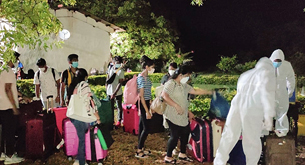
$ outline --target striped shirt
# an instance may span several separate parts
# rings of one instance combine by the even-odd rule
[[[143,76],[139,74],[137,78],[138,93],[140,89],[143,88],[144,88],[144,99],[147,100],[151,100],[151,89],[152,85],[151,81],[149,77],[143,77]]]
[[[178,84],[175,80],[172,79],[165,83],[164,90],[174,102],[181,106],[184,111],[185,112],[181,115],[179,115],[177,111],[174,107],[167,104],[166,109],[164,113],[164,117],[169,120],[176,125],[181,126],[183,127],[188,125],[188,106],[189,104],[187,98],[188,97],[188,93],[193,89],[190,85],[186,84],[181,84],[183,83]]]

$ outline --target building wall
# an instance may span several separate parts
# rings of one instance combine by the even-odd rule
[[[61,16],[58,11],[58,19],[63,23],[63,28],[69,30],[71,35],[69,39],[65,40],[61,48],[53,47],[53,49],[46,52],[40,49],[31,50],[27,48],[18,48],[18,51],[21,55],[20,60],[24,65],[24,70],[26,74],[28,69],[34,69],[34,71],[38,70],[36,63],[37,59],[42,58],[46,59],[48,66],[53,67],[59,72],[61,72],[69,67],[68,65],[67,58],[68,55],[74,53],[79,55],[79,68],[85,68],[88,72],[92,68],[105,71],[109,60],[110,48],[110,39],[109,32],[97,27],[89,23],[96,20],[94,20],[79,13],[71,12],[69,10],[68,14],[62,14]],[[59,39],[59,36],[54,36],[53,39]]]

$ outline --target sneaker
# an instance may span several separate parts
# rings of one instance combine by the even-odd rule
[[[172,151],[172,155],[173,155],[177,156],[179,153],[179,151],[177,147]]]
[[[5,153],[2,152],[1,154],[0,161],[4,161],[6,158],[6,157]]]
[[[10,157],[6,157],[5,161],[4,162],[5,165],[10,164],[14,164],[22,162],[24,159],[19,157],[18,156],[14,154],[14,155],[11,156],[11,159]]]

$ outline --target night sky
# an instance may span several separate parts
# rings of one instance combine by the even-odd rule
[[[286,56],[297,51],[305,52],[305,37],[305,14],[303,11],[305,4],[305,0],[207,0],[202,7],[189,5],[191,0],[150,0],[153,12],[158,15],[162,15],[171,22],[173,27],[177,27],[180,34],[180,46],[184,52],[194,50],[194,60],[201,70],[213,69],[219,60],[221,55],[230,56],[237,54],[240,62],[244,62],[252,60],[256,60],[263,56],[270,56],[273,50],[280,48],[283,50]],[[301,43],[304,43],[303,47]]]

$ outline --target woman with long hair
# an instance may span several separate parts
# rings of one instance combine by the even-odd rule
[[[92,99],[92,94],[89,85],[86,81],[88,78],[88,74],[86,70],[82,68],[80,68],[76,71],[76,75],[75,77],[72,81],[68,89],[67,98],[68,96],[68,102],[67,106],[69,103],[69,101],[72,95],[77,93],[77,89],[81,87],[81,92],[82,96],[86,96],[91,98],[89,99]],[[72,122],[76,129],[79,140],[77,157],[73,165],[84,165],[86,164],[85,153],[85,135],[88,129],[89,124],[85,122],[70,118],[71,122]],[[97,123],[100,124],[100,120],[97,110],[94,114],[97,118]],[[95,106],[91,104],[90,104],[90,106]],[[84,109],[85,112],[88,109]]]
[[[186,154],[186,145],[187,145],[190,132],[190,128],[189,123],[194,117],[193,113],[188,110],[189,103],[187,98],[188,94],[203,95],[208,94],[212,94],[212,91],[205,90],[201,89],[195,89],[189,85],[187,83],[189,79],[192,72],[188,66],[184,65],[176,69],[176,70],[169,81],[166,82],[162,93],[162,96],[167,104],[166,109],[164,113],[164,117],[169,127],[170,131],[170,137],[167,144],[167,154],[164,159],[165,163],[175,164],[176,160],[172,156],[172,152],[177,145],[179,138],[180,140],[180,152],[178,156],[179,160],[187,161],[188,162],[192,162],[192,159],[188,158]]]
[[[149,110],[150,108],[151,94],[151,90],[152,84],[150,79],[147,74],[152,74],[154,71],[154,61],[146,56],[147,55],[143,55],[140,61],[142,66],[143,71],[138,75],[137,81],[138,91],[140,99],[140,107],[137,108],[139,108],[141,113],[139,125],[138,146],[135,157],[140,158],[147,158],[147,157],[151,152],[148,150],[144,150],[144,144],[146,140],[149,133],[149,121],[147,120],[150,120],[152,116]],[[135,104],[138,106],[138,103]]]

